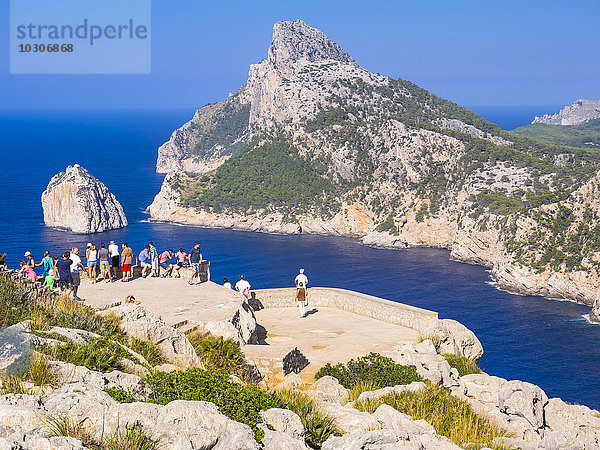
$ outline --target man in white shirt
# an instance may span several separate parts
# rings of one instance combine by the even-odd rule
[[[70,258],[72,262],[70,268],[73,287],[73,292],[75,300],[80,300],[78,296],[77,297],[78,289],[80,282],[80,275],[79,271],[81,267],[84,271],[85,269],[81,262],[81,258],[79,256],[79,248],[73,248],[70,254]]]
[[[250,293],[251,286],[249,282],[245,279],[244,275],[240,275],[240,280],[236,283],[235,288],[236,290],[240,292],[247,298],[249,297]]]
[[[308,279],[306,275],[304,274],[304,270],[302,267],[299,271],[299,274],[296,276],[295,280],[295,284],[297,288],[298,286],[301,281],[304,287],[308,287]]]
[[[112,240],[111,240],[108,248],[111,260],[111,267],[113,274],[113,279],[116,281],[119,277],[120,262],[119,260],[120,254],[118,245]]]

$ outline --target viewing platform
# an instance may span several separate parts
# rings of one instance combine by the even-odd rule
[[[314,287],[309,289],[307,316],[301,319],[294,297],[295,288],[267,289],[254,290],[248,302],[242,294],[209,281],[196,285],[189,285],[186,278],[137,278],[129,282],[95,283],[83,279],[79,294],[90,307],[101,308],[124,300],[131,294],[146,308],[162,317],[165,322],[184,332],[205,331],[237,340],[248,358],[253,361],[264,376],[275,381],[287,374],[281,362],[296,349],[310,362],[299,374],[309,381],[318,369],[327,363],[344,362],[372,352],[386,352],[403,343],[416,342],[421,334],[436,322],[438,313],[343,289]]]

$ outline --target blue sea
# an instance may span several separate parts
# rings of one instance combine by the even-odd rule
[[[40,110],[36,111],[0,111],[2,169],[0,189],[0,253],[7,252],[9,265],[14,267],[27,249],[39,258],[45,249],[60,252],[75,245],[85,247],[86,242],[128,241],[135,251],[152,239],[160,249],[190,247],[195,240],[202,241],[203,253],[211,262],[213,280],[237,278],[243,272],[255,288],[290,286],[299,267],[304,267],[313,285],[342,287],[437,311],[441,317],[458,320],[476,333],[486,350],[479,364],[488,373],[510,379],[520,379],[540,385],[550,397],[556,396],[596,408],[600,408],[600,326],[588,324],[582,317],[590,308],[573,302],[550,300],[540,297],[514,295],[496,290],[486,268],[449,261],[449,252],[437,249],[385,250],[363,247],[355,239],[306,235],[284,236],[226,230],[206,229],[147,222],[144,210],[158,191],[163,177],[154,172],[157,147],[169,138],[171,132],[192,116],[193,110],[171,110],[69,111]],[[129,228],[88,236],[44,228],[40,197],[51,176],[73,163],[79,163],[104,182],[123,204],[130,223]],[[475,110],[507,129],[528,123],[533,118],[522,110]]]

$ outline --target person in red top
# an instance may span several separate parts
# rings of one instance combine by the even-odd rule
[[[171,265],[168,261],[168,260],[173,258],[173,251],[172,249],[168,249],[162,253],[161,254],[159,258],[159,266],[166,271],[165,272],[165,273],[160,276],[162,277],[172,277],[173,265]]]

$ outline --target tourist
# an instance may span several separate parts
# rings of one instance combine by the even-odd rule
[[[71,250],[69,259],[72,261],[71,266],[71,280],[73,291],[74,299],[78,301],[83,301],[78,296],[78,289],[80,285],[80,269],[85,271],[85,269],[81,262],[81,258],[79,256],[80,251],[76,247]]]
[[[62,291],[69,290],[72,284],[71,271],[71,266],[72,262],[70,258],[70,252],[66,251],[61,255],[61,259],[57,261],[56,266],[58,270],[59,280],[59,287]]]
[[[188,283],[191,285],[194,284],[195,277],[198,280],[196,284],[200,284],[200,273],[202,261],[202,254],[200,250],[200,242],[196,241],[193,248],[190,251],[188,255],[188,261],[192,270],[192,275]]]
[[[151,271],[150,256],[149,251],[150,247],[147,243],[143,250],[139,253],[138,258],[141,269],[141,274],[142,278],[146,278],[150,273]]]
[[[132,269],[133,253],[132,249],[128,246],[127,242],[123,242],[122,245],[121,260],[122,282],[129,282],[132,278]]]
[[[26,265],[30,266],[34,271],[35,274],[35,268],[36,266],[34,258],[31,256],[31,252],[30,251],[26,251],[24,255],[26,259]]]
[[[116,243],[111,239],[108,249],[110,253],[111,261],[111,267],[113,273],[111,279],[115,282],[118,278],[119,270],[120,266],[119,261],[119,249]]]
[[[180,248],[178,252],[174,255],[177,259],[177,263],[175,267],[174,268],[176,273],[175,278],[179,278],[181,277],[180,273],[180,269],[183,267],[187,257],[187,253],[185,252],[183,248]]]
[[[295,299],[298,303],[299,310],[301,319],[302,318],[306,317],[306,310],[305,310],[307,302],[306,301],[306,288],[302,280],[298,284],[296,292]]]
[[[28,278],[32,281],[37,281],[38,279],[37,275],[34,269],[24,261],[22,259],[19,263],[21,269],[17,272],[23,276],[23,278]]]
[[[304,270],[305,269],[301,268],[298,275],[296,276],[295,281],[295,285],[297,288],[301,282],[306,289],[308,286],[308,279],[306,275],[304,274]]]
[[[171,249],[167,249],[169,250],[166,250],[162,253],[161,254],[159,258],[159,264],[161,268],[165,270],[165,273],[161,275],[163,278],[168,277],[172,277],[173,265],[172,265],[167,261],[173,258],[173,250]]]
[[[86,251],[86,258],[88,278],[92,284],[96,282],[97,273],[98,259],[98,252],[94,244],[90,244]]]
[[[42,268],[42,278],[45,279],[48,275],[50,271],[51,270],[55,269],[55,268],[52,257],[50,251],[46,251],[42,260],[40,263],[35,266],[41,266]]]
[[[250,294],[251,285],[250,284],[246,279],[245,281],[245,277],[242,273],[242,275],[240,275],[240,280],[236,283],[235,288],[238,292],[242,293],[246,298],[248,298]]]
[[[223,287],[234,290],[232,285],[228,280],[227,278],[223,278]]]
[[[98,258],[99,262],[100,274],[105,282],[110,282],[112,278],[111,274],[110,265],[109,260],[110,262],[110,254],[109,250],[105,247],[105,243],[102,242],[100,245],[100,250],[98,250]]]
[[[152,241],[150,241],[149,244],[149,251],[151,263],[152,273],[151,277],[159,277],[159,255],[157,250]]]
[[[52,288],[53,290],[56,279],[55,272],[53,269],[50,269],[46,277],[44,277],[44,281],[45,285],[50,287],[51,290]]]

